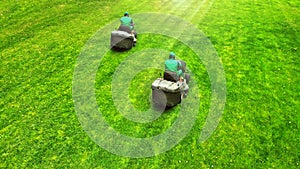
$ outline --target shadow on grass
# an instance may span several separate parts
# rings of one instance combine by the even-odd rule
[[[127,49],[123,48],[112,47],[111,50],[115,52],[123,52],[131,50],[132,48]]]

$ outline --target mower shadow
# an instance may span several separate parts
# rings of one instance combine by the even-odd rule
[[[123,52],[128,51],[132,48],[128,49],[120,48],[112,47],[111,50],[115,52]]]

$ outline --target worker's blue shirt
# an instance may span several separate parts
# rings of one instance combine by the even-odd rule
[[[169,59],[165,61],[165,68],[166,70],[174,72],[178,71],[178,67],[182,66],[181,65],[180,62],[176,61],[178,60],[173,59]]]
[[[133,21],[132,20],[131,18],[127,16],[123,16],[122,18],[121,16],[120,22],[121,20],[121,25],[124,25],[129,27],[132,26]]]

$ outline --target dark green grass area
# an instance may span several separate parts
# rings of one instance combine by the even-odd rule
[[[147,0],[137,1],[130,0],[122,1],[72,1],[17,1],[9,0],[0,3],[0,121],[0,168],[299,168],[300,158],[300,134],[299,130],[300,120],[299,110],[300,76],[300,2],[295,0],[285,2],[277,0],[263,1],[231,1],[227,0],[203,1],[190,0],[186,1]],[[212,42],[223,64],[226,77],[227,92],[225,109],[216,130],[209,139],[202,143],[198,142],[199,137],[210,107],[211,91],[210,80],[205,67],[190,48],[181,42],[166,36],[147,34],[139,35],[138,44],[131,50],[120,53],[111,51],[105,54],[97,71],[95,90],[99,109],[109,124],[115,129],[125,135],[142,138],[154,136],[170,128],[178,116],[181,104],[163,114],[156,120],[146,124],[133,122],[123,117],[116,108],[112,98],[111,83],[115,70],[127,57],[139,51],[150,49],[159,49],[175,52],[179,57],[187,62],[188,68],[193,74],[192,79],[199,88],[200,106],[198,116],[192,129],[186,137],[171,150],[153,157],[139,159],[117,156],[100,147],[90,139],[82,127],[75,111],[72,93],[72,82],[76,60],[85,44],[99,29],[120,17],[125,10],[131,13],[158,12],[179,16],[197,26]],[[141,112],[150,108],[151,82],[160,76],[161,70],[155,69],[146,69],[135,76],[129,85],[129,99],[133,106]]]

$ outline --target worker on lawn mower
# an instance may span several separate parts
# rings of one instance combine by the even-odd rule
[[[186,65],[184,61],[178,60],[175,59],[175,53],[173,52],[172,51],[169,55],[169,59],[165,61],[165,65],[164,78],[166,80],[176,82],[180,85],[182,86],[181,91],[182,97],[186,97],[188,92],[189,86],[188,88],[189,76],[188,74],[185,74],[186,69],[185,67]]]
[[[136,40],[137,36],[136,31],[134,29],[134,23],[131,17],[130,17],[128,12],[126,12],[125,11],[124,16],[123,15],[120,19],[121,24],[118,30],[124,31],[129,33],[133,35],[132,36],[134,37],[134,41],[136,44],[137,38]]]

